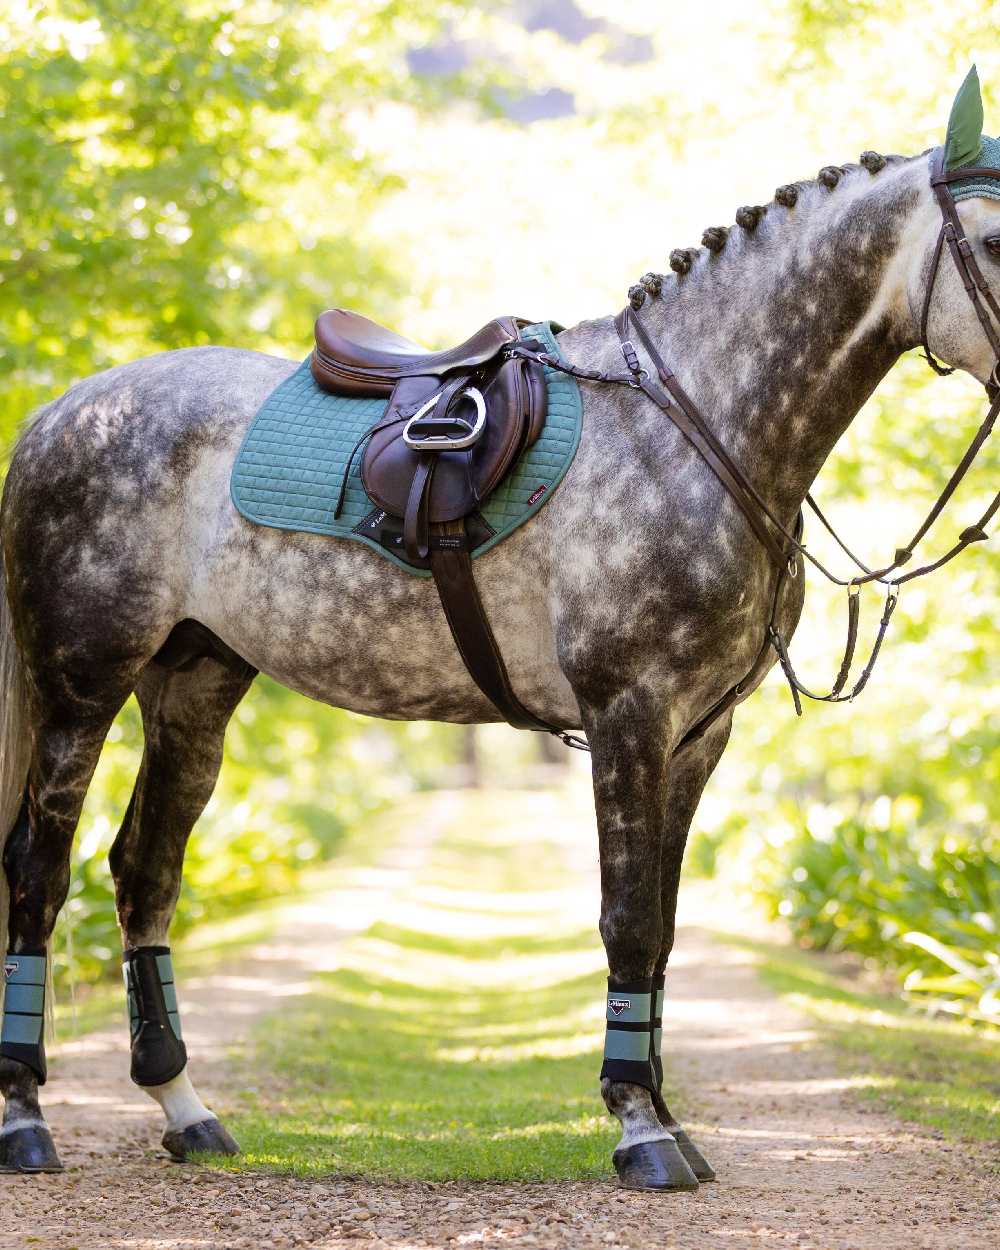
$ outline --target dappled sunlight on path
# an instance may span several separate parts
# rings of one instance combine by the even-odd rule
[[[281,1152],[313,1159],[316,1171],[307,1177],[176,1167],[156,1149],[159,1112],[129,1084],[125,1021],[58,1046],[45,1102],[68,1173],[53,1177],[1,1179],[0,1250],[40,1243],[48,1250],[257,1250],[261,1247],[505,1246],[559,1250],[656,1247],[681,1250],[994,1250],[1000,1243],[998,1182],[966,1147],[906,1128],[858,1098],[860,1081],[836,1066],[809,1020],[760,984],[747,950],[719,945],[710,932],[734,911],[700,882],[684,886],[684,923],[668,977],[664,1048],[668,1077],[688,1124],[719,1172],[719,1183],[671,1197],[622,1192],[613,1185],[596,1078],[602,1030],[596,839],[586,793],[499,795],[495,815],[476,823],[489,797],[460,794],[417,795],[394,814],[407,839],[378,865],[344,865],[325,890],[289,903],[268,938],[211,970],[179,978],[193,1080],[225,1112],[251,1099],[279,1132],[270,1167],[289,1167]],[[490,1178],[491,1160],[589,1158],[594,1142],[599,1149],[595,1178],[528,1183]],[[493,1111],[488,1126],[446,1100],[472,1073]],[[374,1180],[363,1159],[426,1160],[425,1179]],[[448,1179],[455,1139],[463,1142],[482,1180]],[[380,1065],[385,1038],[411,1055],[388,1082]],[[271,1071],[268,1064],[301,1038],[301,1066]],[[572,1096],[529,1084],[536,1069]],[[406,1010],[387,1011],[388,988]],[[476,994],[495,1006],[483,1015]]]

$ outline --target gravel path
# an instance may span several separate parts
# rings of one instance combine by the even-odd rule
[[[722,1179],[690,1196],[623,1193],[609,1181],[566,1184],[370,1183],[354,1177],[310,1182],[258,1175],[238,1176],[171,1164],[157,1150],[159,1112],[128,1081],[125,1024],[59,1047],[45,1106],[67,1171],[58,1177],[0,1177],[0,1249],[259,1250],[263,1247],[421,1247],[502,1246],[576,1250],[613,1246],[729,1250],[793,1247],[802,1250],[992,1250],[1000,1246],[1000,1182],[984,1156],[902,1126],[858,1099],[816,1040],[810,1024],[760,985],[745,955],[718,946],[701,928],[683,926],[672,970],[665,1051],[696,1115],[691,1126]],[[360,872],[335,893],[293,909],[282,934],[204,977],[185,983],[182,1003],[194,1082],[208,1102],[225,1103],[232,1089],[226,1051],[279,996],[301,993],[312,971],[333,966],[339,941],[387,912],[426,851],[428,832],[387,870]]]

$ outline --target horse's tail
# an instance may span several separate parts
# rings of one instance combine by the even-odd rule
[[[16,822],[23,796],[30,760],[30,730],[26,681],[24,666],[14,634],[6,580],[0,560],[0,853]],[[7,950],[7,928],[9,909],[9,897],[6,875],[0,866],[0,958]],[[0,1004],[2,1000],[3,978],[0,976]]]

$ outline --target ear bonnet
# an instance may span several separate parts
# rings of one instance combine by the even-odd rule
[[[949,173],[965,167],[985,166],[1000,168],[1000,139],[983,135],[984,114],[977,69],[973,64],[956,96],[949,119],[945,143],[945,168]],[[1000,200],[1000,180],[980,177],[949,184],[955,201],[978,196]]]

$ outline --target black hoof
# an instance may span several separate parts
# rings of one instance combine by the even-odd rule
[[[62,1166],[49,1131],[43,1124],[31,1124],[0,1135],[0,1172],[11,1173],[47,1173],[62,1171]]]
[[[714,1170],[688,1135],[683,1129],[675,1129],[671,1131],[684,1158],[700,1183],[706,1183],[716,1180],[716,1174]]]
[[[194,1154],[216,1154],[235,1155],[239,1153],[240,1149],[237,1143],[217,1119],[213,1118],[189,1126],[182,1130],[167,1131],[162,1138],[162,1144],[175,1161],[185,1162]]]
[[[615,1151],[612,1158],[622,1186],[633,1189],[646,1189],[666,1191],[691,1191],[699,1189],[699,1182],[677,1144],[669,1138],[650,1142],[641,1143]]]

